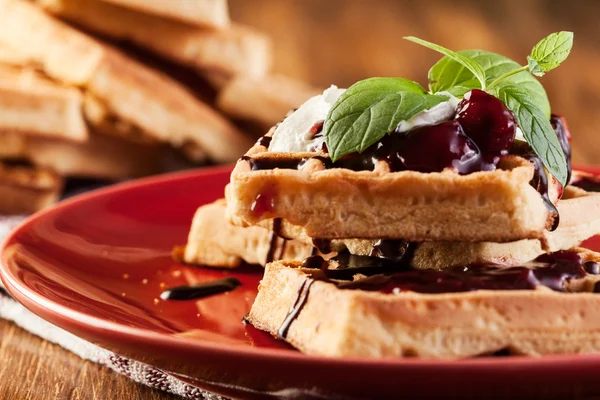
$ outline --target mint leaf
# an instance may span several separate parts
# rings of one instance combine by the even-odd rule
[[[532,101],[529,92],[521,87],[514,84],[507,84],[503,83],[495,88],[495,95],[506,104],[509,109],[515,114],[519,125],[527,141],[534,151],[540,158],[548,171],[565,187],[568,173],[566,158],[555,133],[548,119],[544,114]]]
[[[479,64],[467,56],[463,54],[452,51],[441,46],[418,38],[412,36],[404,37],[405,39],[421,45],[443,54],[447,57],[460,64],[472,73],[474,77],[478,80],[480,85],[478,88],[485,89],[486,85],[486,76],[485,72]]]
[[[336,103],[333,108],[339,103],[348,97],[353,95],[353,93],[366,90],[373,91],[407,91],[422,94],[427,92],[426,89],[417,82],[402,78],[378,77],[373,77],[362,80],[355,83],[342,94]]]
[[[427,94],[424,88],[414,82],[399,78],[371,78],[357,83],[352,86],[339,98],[330,111],[324,123],[324,137],[331,159],[335,161],[347,154],[363,151],[394,130],[401,121],[409,119],[421,111],[430,109],[442,102],[448,100],[447,96]]]
[[[466,92],[480,87],[479,82],[471,72],[462,65],[447,57],[444,57],[429,70],[429,86],[432,93],[447,91],[457,97],[462,97]],[[487,85],[499,77],[521,67],[518,63],[504,56],[495,53],[478,50],[465,50],[458,53],[473,60],[481,66],[485,73]],[[546,93],[540,82],[526,70],[502,80],[502,84],[514,84],[528,91],[532,101],[549,119],[550,115],[550,104]]]
[[[544,71],[541,65],[534,59],[530,56],[527,57],[528,64],[528,68],[529,72],[536,76],[540,76],[540,77],[544,75]]]
[[[562,31],[550,34],[539,42],[533,49],[530,56],[527,57],[529,69],[530,72],[537,76],[542,76],[547,72],[559,66],[569,55],[573,44],[573,40],[574,36],[572,32]]]

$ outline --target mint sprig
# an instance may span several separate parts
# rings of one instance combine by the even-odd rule
[[[506,79],[514,75],[524,71],[528,71],[534,75],[538,76],[542,76],[547,72],[559,66],[569,55],[573,44],[573,32],[560,31],[549,35],[536,44],[532,50],[531,54],[527,58],[529,64],[508,72],[498,77],[487,86],[489,90]]]
[[[409,119],[421,111],[430,109],[442,102],[448,100],[448,96],[428,94],[422,86],[415,82],[400,78],[371,78],[359,82],[349,88],[338,100],[329,113],[324,125],[324,134],[331,160],[335,161],[346,154],[363,151],[394,130],[400,122]]]
[[[528,62],[528,70],[533,74],[540,77],[549,71],[559,66],[569,55],[573,44],[573,40],[574,36],[572,32],[563,31],[550,34],[539,42],[533,49],[531,53],[527,58]]]
[[[485,72],[479,64],[472,59],[461,54],[445,48],[439,45],[412,36],[408,36],[403,38],[405,39],[424,46],[440,53],[460,64],[469,70],[475,77],[479,81],[481,89],[485,89],[486,83],[486,79]]]
[[[328,114],[324,127],[325,141],[333,161],[349,153],[361,152],[395,129],[401,121],[407,120],[421,111],[428,110],[448,99],[445,95],[434,94],[446,91],[459,98],[472,89],[482,89],[502,100],[515,115],[526,139],[533,150],[539,156],[547,170],[564,186],[567,178],[566,159],[549,121],[550,107],[545,90],[533,75],[540,76],[560,65],[568,56],[572,48],[573,36],[572,32],[556,32],[544,38],[533,48],[526,65],[522,66],[514,61],[498,54],[476,50],[455,52],[433,43],[412,37],[406,39],[441,53],[445,56],[429,70],[429,93],[416,82],[398,78],[372,78],[356,83],[338,99]]]
[[[459,98],[469,91],[480,87],[479,83],[472,73],[461,65],[445,56],[428,71],[430,93],[448,92]],[[500,76],[522,67],[518,63],[504,56],[494,53],[481,50],[464,50],[459,53],[476,61],[485,71],[488,84]],[[549,100],[541,83],[531,73],[525,72],[514,74],[501,82],[508,84],[515,84],[527,90],[532,100],[545,114],[549,119],[551,113]]]

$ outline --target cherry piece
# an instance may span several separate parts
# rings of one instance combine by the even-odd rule
[[[448,121],[437,125],[420,127],[412,130],[400,138],[398,134],[392,134],[380,141],[374,158],[386,160],[392,171],[409,170],[424,172],[439,172],[446,168],[453,168],[458,172],[462,174],[470,172],[475,164],[480,164],[479,149],[464,133],[458,121]]]
[[[504,155],[509,153],[514,141],[517,126],[514,115],[501,100],[481,90],[474,89],[466,94],[457,107],[457,114],[456,118],[462,126],[464,131],[477,145],[482,153]]]

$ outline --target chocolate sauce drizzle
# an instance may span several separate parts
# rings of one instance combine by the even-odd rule
[[[277,334],[278,338],[282,339],[286,338],[290,327],[293,321],[295,321],[299,314],[302,309],[307,302],[310,290],[315,280],[310,278],[306,278],[308,279],[304,280],[299,290],[296,298],[280,327]]]
[[[417,243],[401,240],[379,239],[374,244],[370,256],[391,260],[400,264],[406,260],[409,262],[413,258],[414,252],[417,246]]]
[[[563,118],[552,113],[550,121],[553,128],[556,134],[566,159],[567,163],[567,182],[570,182],[572,171],[571,152],[571,148],[568,137],[566,124]]]
[[[270,233],[269,242],[269,248],[266,256],[265,263],[266,264],[271,262],[274,261],[275,255],[275,251],[277,247],[278,236],[273,232]]]
[[[523,157],[529,160],[534,166],[534,176],[530,183],[540,194],[544,202],[544,204],[549,213],[553,216],[553,224],[549,231],[553,231],[558,227],[560,219],[559,213],[557,209],[550,199],[548,188],[548,177],[541,160],[537,155],[530,154],[528,155],[523,155]]]
[[[241,159],[249,163],[253,171],[263,170],[280,169],[298,169],[300,164],[301,160],[293,159],[284,159],[262,158],[253,158],[249,156],[243,156]]]
[[[313,246],[322,254],[328,254],[332,252],[331,243],[333,242],[329,239],[312,239]]]
[[[262,136],[261,139],[260,137],[256,143],[256,144],[267,148],[269,147],[272,140],[272,136]]]
[[[287,241],[291,239],[286,237],[282,234],[282,218],[275,218],[273,221],[273,229],[270,235],[269,243],[269,247],[266,258],[266,263],[269,263],[273,261],[282,259],[285,252],[287,245]],[[280,243],[279,248],[279,252],[277,257],[275,257],[275,253],[277,249],[279,241]]]
[[[191,285],[181,286],[168,289],[161,293],[160,297],[164,300],[191,300],[198,299],[234,290],[242,283],[237,279],[233,277],[228,277],[223,279]]]

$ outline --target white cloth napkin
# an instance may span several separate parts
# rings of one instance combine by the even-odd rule
[[[152,366],[126,358],[99,347],[80,338],[42,319],[29,311],[13,299],[4,291],[0,289],[0,318],[11,321],[22,328],[44,339],[59,345],[84,359],[106,366],[115,371],[126,376],[136,382],[190,399],[222,400],[222,397],[205,391],[184,382],[166,372]],[[0,244],[14,228],[24,220],[23,216],[8,217],[0,216]]]

